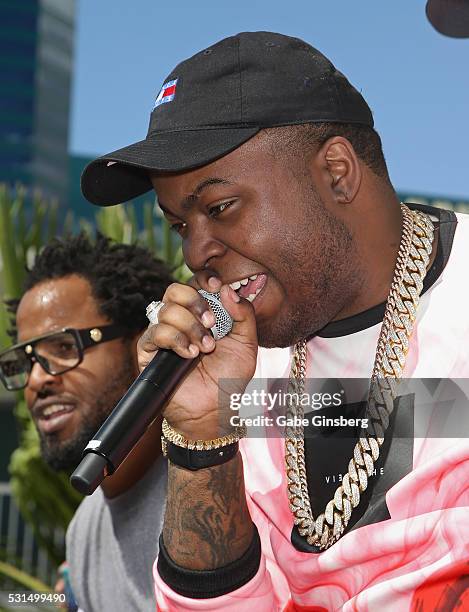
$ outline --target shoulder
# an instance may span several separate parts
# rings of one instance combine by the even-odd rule
[[[90,561],[95,551],[95,547],[99,546],[99,542],[105,508],[104,497],[101,489],[97,489],[92,495],[83,499],[67,529],[66,538],[66,559],[69,565],[70,579],[73,591],[78,601],[85,602],[85,586],[89,578],[88,573],[94,565]]]
[[[443,254],[443,269],[441,275],[441,281],[448,287],[461,297],[469,297],[469,292],[467,284],[465,280],[467,273],[467,263],[469,256],[469,215],[458,213],[453,213],[442,218],[439,227],[441,247]]]
[[[69,552],[86,539],[83,536],[84,533],[88,534],[90,530],[97,529],[106,506],[104,499],[104,495],[99,487],[91,496],[85,497],[81,503],[68,527],[66,535],[67,560],[69,556]]]
[[[445,211],[444,215],[440,217],[439,232],[443,262],[440,274],[428,292],[422,296],[417,337],[411,342],[420,344],[419,365],[426,367],[415,370],[415,376],[428,376],[465,377],[469,375],[469,286],[466,281],[469,256],[469,215]],[[412,354],[409,350],[409,359],[412,360]]]
[[[458,252],[462,249],[466,254],[469,250],[469,214],[455,213],[456,226],[454,230],[454,235],[452,251],[455,250]]]

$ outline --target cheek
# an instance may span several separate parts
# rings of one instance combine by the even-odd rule
[[[36,393],[31,390],[27,387],[24,391],[24,395],[27,406],[29,410],[32,406],[36,397]]]
[[[86,354],[84,359],[78,367],[70,371],[63,376],[63,382],[64,392],[73,395],[81,405],[86,404],[92,404],[106,386],[108,378],[115,371],[117,367],[115,363],[109,363],[111,360],[105,355],[99,354],[101,351],[95,351]]]
[[[257,218],[245,220],[226,236],[226,243],[232,250],[252,260],[262,264],[270,261],[275,258],[277,248],[282,236],[282,224],[276,217],[267,217],[261,219]]]
[[[65,394],[72,396],[76,399],[77,403],[81,408],[93,403],[93,398],[99,394],[100,382],[96,377],[94,373],[88,370],[83,369],[79,367],[73,371],[69,372],[68,376],[64,376],[63,385],[63,389]]]
[[[88,396],[95,397],[100,395],[104,389],[109,389],[109,384],[113,387],[120,387],[127,384],[129,375],[132,379],[138,375],[138,369],[136,359],[136,351],[124,350],[119,345],[113,348],[101,346],[100,349],[107,349],[105,350],[97,350],[87,355],[82,363],[74,373],[80,376],[81,383]]]
[[[106,382],[106,367],[101,363],[97,363],[95,368],[92,364],[88,363],[85,368],[82,363],[82,365],[75,369],[71,374],[65,384],[67,390],[75,395],[84,397],[98,395]]]

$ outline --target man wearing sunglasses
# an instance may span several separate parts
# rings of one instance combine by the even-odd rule
[[[172,279],[166,266],[141,247],[113,244],[101,235],[94,244],[84,234],[66,241],[55,240],[41,252],[27,276],[23,297],[12,307],[16,314],[17,344],[0,352],[0,377],[6,388],[13,391],[24,389],[26,401],[39,434],[42,454],[47,463],[55,470],[73,470],[80,461],[83,450],[137,375],[136,340],[147,325],[145,306],[153,300],[161,298]],[[102,487],[82,503],[69,528],[67,536],[67,557],[72,585],[78,603],[83,610],[155,610],[151,565],[157,547],[158,530],[155,526],[155,513],[162,515],[165,496],[166,470],[159,451],[160,423],[155,423],[112,477],[107,478]],[[132,508],[132,521],[127,520]]]

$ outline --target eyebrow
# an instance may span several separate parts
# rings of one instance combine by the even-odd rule
[[[192,193],[187,196],[182,200],[181,205],[183,211],[189,211],[192,206],[197,200],[203,191],[207,188],[214,185],[233,185],[233,183],[225,179],[220,178],[216,177],[209,177],[198,184]],[[157,202],[164,213],[175,216],[173,213],[160,202]]]

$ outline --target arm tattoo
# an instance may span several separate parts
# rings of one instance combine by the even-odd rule
[[[238,454],[234,459],[222,465],[193,472],[180,468],[169,463],[168,478],[168,495],[163,532],[163,539],[168,553],[175,563],[188,569],[207,570],[222,567],[240,558],[250,545],[253,535],[253,527],[246,502],[241,456]]]

